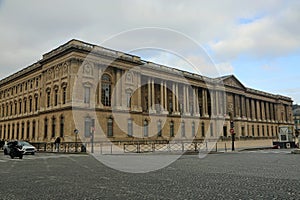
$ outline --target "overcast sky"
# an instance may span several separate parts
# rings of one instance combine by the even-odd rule
[[[125,40],[120,42],[111,46],[109,42],[113,38],[126,32],[147,27],[163,28],[161,32],[155,33],[156,42],[161,44],[172,43],[173,48],[184,49],[182,41],[174,42],[164,32],[165,30],[175,33],[170,35],[180,34],[197,44],[206,52],[216,67],[220,75],[234,74],[245,86],[272,93],[286,95],[292,97],[295,103],[300,103],[300,23],[300,1],[279,0],[249,1],[228,0],[220,1],[215,0],[205,1],[178,1],[174,0],[170,1],[128,1],[124,0],[94,1],[46,1],[36,0],[18,1],[10,0],[0,1],[0,69],[0,78],[3,78],[41,59],[42,54],[46,53],[73,38],[79,39],[91,43],[112,47],[117,50],[126,50],[126,44],[137,40],[149,42],[153,34],[147,34],[137,31]],[[148,50],[130,51],[144,59],[191,71],[181,60],[195,61],[201,63],[199,54],[191,48],[181,53],[185,55],[174,55],[169,52]],[[199,66],[203,75],[209,75],[209,67]]]

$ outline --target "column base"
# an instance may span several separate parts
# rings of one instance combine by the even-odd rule
[[[172,115],[180,115],[180,112],[172,112]]]
[[[166,110],[162,110],[164,111],[161,111],[161,115],[162,114],[166,115],[170,113]]]
[[[151,110],[153,109],[149,110],[149,114],[156,114],[156,110]]]
[[[113,110],[123,110],[122,106],[115,106],[114,105]]]
[[[191,113],[187,112],[182,115],[186,116],[191,116]]]
[[[200,114],[198,113],[196,113],[192,116],[196,117],[200,117]]]

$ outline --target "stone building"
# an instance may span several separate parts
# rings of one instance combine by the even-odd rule
[[[108,49],[76,40],[72,40],[46,54],[37,62],[0,81],[0,140],[22,139],[34,142],[53,142],[56,137],[61,137],[63,141],[74,141],[75,137],[74,129],[78,129],[80,141],[89,141],[93,132],[94,140],[130,141],[135,140],[183,140],[191,139],[202,140],[207,137],[214,138],[225,138],[230,137],[230,120],[234,120],[234,130],[237,138],[272,138],[276,137],[279,125],[293,125],[292,108],[292,98],[268,93],[252,89],[246,87],[233,75],[216,78],[210,78],[142,60],[140,57]]]

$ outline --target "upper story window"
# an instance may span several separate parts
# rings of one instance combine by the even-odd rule
[[[105,74],[102,76],[101,83],[101,101],[104,106],[111,106],[111,79],[109,75]]]
[[[46,91],[47,95],[47,107],[50,107],[51,99],[51,91],[49,90]]]
[[[84,103],[90,103],[90,87],[84,87]]]
[[[57,106],[58,104],[58,88],[55,88],[54,93],[54,106]]]
[[[66,92],[66,86],[62,88],[62,104],[66,104],[66,97],[67,99]]]

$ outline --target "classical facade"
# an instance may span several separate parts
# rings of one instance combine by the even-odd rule
[[[26,68],[0,81],[0,139],[10,140],[15,139],[21,139],[33,142],[45,142],[54,141],[56,137],[61,137],[63,141],[74,141],[76,134],[74,130],[78,130],[80,141],[89,141],[92,135],[95,141],[110,140],[116,141],[192,139],[201,140],[208,138],[230,137],[230,120],[234,121],[234,131],[237,138],[275,138],[280,125],[293,125],[292,98],[247,88],[234,75],[217,78],[210,78],[145,61],[139,57],[93,45],[76,40],[72,40],[42,56],[41,60]]]

